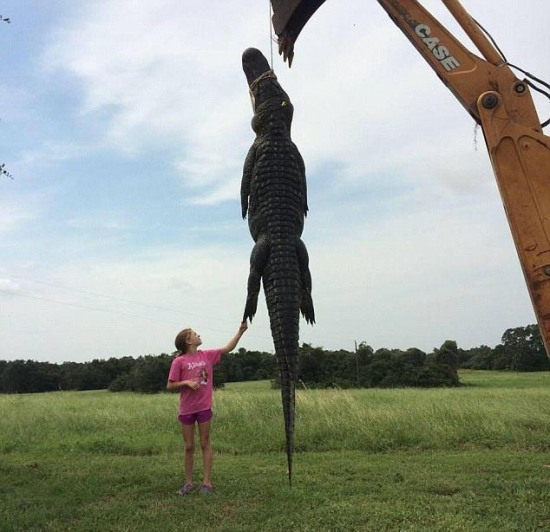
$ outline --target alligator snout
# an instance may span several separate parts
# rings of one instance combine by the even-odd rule
[[[267,72],[269,72],[271,69],[267,60],[260,50],[252,47],[245,50],[242,55],[242,62],[243,70],[246,76],[249,87],[251,86],[254,81]]]

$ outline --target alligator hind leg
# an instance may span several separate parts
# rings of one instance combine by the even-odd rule
[[[311,274],[309,268],[309,256],[305,245],[301,239],[298,239],[296,248],[300,271],[301,287],[301,295],[300,310],[307,322],[311,324],[315,323],[315,314],[311,295],[312,285]]]
[[[265,238],[260,238],[255,245],[251,253],[250,262],[250,271],[248,281],[248,291],[243,320],[244,322],[248,319],[252,320],[256,312],[261,281],[262,276],[267,264],[269,255],[269,246]]]

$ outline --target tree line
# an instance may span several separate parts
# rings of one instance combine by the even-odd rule
[[[550,363],[545,351],[537,325],[507,329],[503,335],[501,343],[495,347],[481,346],[466,350],[458,348],[455,341],[448,340],[429,354],[415,348],[405,350],[381,348],[376,351],[366,343],[359,344],[355,351],[332,351],[306,344],[300,346],[298,364],[298,385],[307,388],[340,387],[430,387],[459,385],[458,368],[485,370],[542,371],[550,370]],[[129,391],[144,393],[154,393],[165,390],[170,365],[176,353],[168,354],[114,358],[81,363],[69,362],[58,364],[28,360],[0,361],[0,393],[28,393],[64,390],[87,390],[108,389],[114,392]],[[222,387],[227,382],[234,382],[270,379],[274,387],[278,387],[278,370],[277,359],[273,354],[240,348],[237,352],[226,354],[214,369],[215,386]]]
[[[501,343],[493,348],[484,345],[464,351],[459,349],[459,366],[463,368],[485,370],[541,371],[550,371],[550,361],[547,357],[538,325],[532,324],[526,326],[507,329],[501,339]]]

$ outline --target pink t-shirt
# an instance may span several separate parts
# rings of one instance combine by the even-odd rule
[[[213,372],[213,366],[220,361],[222,349],[212,349],[210,350],[199,350],[194,354],[183,354],[176,357],[172,362],[168,379],[175,382],[187,380],[194,380],[199,383],[199,387],[195,390],[186,386],[180,389],[180,398],[179,415],[187,415],[212,408]]]

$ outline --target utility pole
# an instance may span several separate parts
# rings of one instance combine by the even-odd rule
[[[355,347],[355,351],[356,367],[356,371],[357,387],[360,387],[359,367],[359,361],[358,354],[357,341],[354,341]]]

